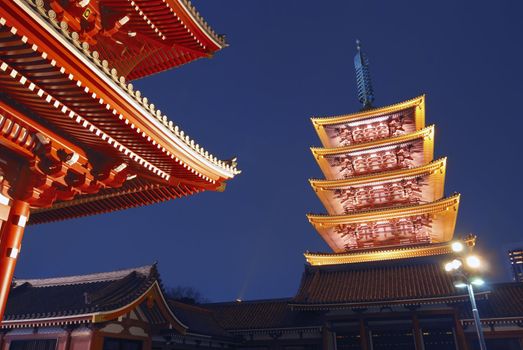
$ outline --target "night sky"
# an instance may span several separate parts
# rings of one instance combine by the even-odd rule
[[[27,228],[15,276],[21,277],[44,277],[96,272],[138,266],[157,262],[165,286],[192,286],[212,301],[282,297],[292,296],[298,287],[305,261],[302,254],[306,251],[331,251],[304,217],[307,212],[323,213],[324,209],[308,184],[308,177],[323,177],[308,147],[321,145],[310,122],[310,116],[346,114],[358,111],[353,64],[356,39],[360,39],[370,62],[377,106],[385,106],[427,93],[427,125],[436,124],[435,157],[448,156],[446,195],[459,191],[462,196],[456,236],[472,232],[478,235],[479,248],[491,263],[488,281],[509,280],[506,250],[515,243],[523,243],[521,224],[523,192],[522,188],[523,72],[522,1],[432,1],[428,2],[384,1],[216,1],[194,1],[196,7],[218,33],[226,33],[230,46],[211,59],[205,59],[139,81],[134,84],[177,124],[205,148],[224,159],[237,155],[243,173],[229,183],[224,193],[211,192],[152,206]]]

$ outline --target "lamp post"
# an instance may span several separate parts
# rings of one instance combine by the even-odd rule
[[[445,264],[445,270],[450,273],[452,273],[456,280],[454,284],[457,288],[467,288],[472,310],[476,332],[478,336],[480,348],[482,350],[487,350],[486,343],[484,337],[483,330],[481,326],[479,312],[477,308],[473,287],[474,285],[479,286],[484,284],[484,281],[476,274],[481,265],[481,260],[475,255],[462,256],[465,250],[465,246],[460,242],[454,242],[451,246],[453,251],[457,256],[455,259]]]

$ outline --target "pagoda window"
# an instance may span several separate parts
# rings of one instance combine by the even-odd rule
[[[368,162],[367,167],[368,165],[369,170],[374,171],[378,171],[382,169],[383,160],[383,156],[378,154],[371,154],[367,161]]]
[[[357,236],[361,239],[365,240],[369,240],[373,238],[374,234],[372,226],[365,224],[361,224],[363,225],[359,225],[356,231]]]
[[[364,128],[363,132],[364,136],[367,141],[370,141],[374,140],[378,138],[378,134],[377,131],[373,125],[367,125],[366,128]]]
[[[390,188],[391,198],[394,201],[404,201],[405,199],[409,199],[409,194],[406,189],[402,186],[398,184],[392,184]]]
[[[362,156],[358,156],[353,162],[353,166],[354,172],[359,173],[363,173],[367,171],[368,163],[367,165],[367,160]]]
[[[383,123],[379,123],[376,127],[376,129],[377,137],[381,139],[382,138],[386,138],[391,136],[390,130],[388,126],[387,125]]]
[[[355,199],[354,204],[359,207],[371,205],[371,199],[368,192],[365,188],[360,188],[355,191]]]
[[[386,203],[390,201],[388,189],[386,187],[382,186],[376,186],[370,189],[370,196],[372,197],[373,203],[378,204],[382,204]]]
[[[360,143],[365,142],[365,136],[364,129],[360,127],[355,127],[352,131],[352,137],[353,143]],[[350,145],[350,142],[349,143]]]
[[[385,222],[380,222],[376,223],[375,228],[375,237],[381,240],[385,240],[391,236],[393,230],[392,227],[391,223],[387,221],[383,221]]]
[[[411,236],[413,235],[415,230],[412,221],[407,219],[400,219],[396,225],[396,232],[401,236]]]
[[[401,164],[396,156],[396,155],[391,152],[386,152],[384,156],[383,157],[383,161],[385,168],[392,168],[397,167],[398,164]]]

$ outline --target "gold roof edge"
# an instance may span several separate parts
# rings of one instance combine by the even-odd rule
[[[419,214],[439,212],[447,209],[453,206],[458,206],[460,201],[460,194],[458,193],[453,195],[433,202],[422,204],[418,204],[381,209],[377,209],[362,211],[345,215],[311,214],[307,214],[307,218],[311,224],[330,225],[344,224],[358,222],[362,220],[374,221],[374,220],[394,218],[400,218]]]
[[[367,262],[389,260],[395,260],[408,258],[440,255],[452,253],[451,241],[440,243],[432,243],[423,245],[391,247],[386,249],[373,249],[354,252],[332,253],[313,253],[307,252],[303,254],[308,264],[313,266],[346,264]],[[460,240],[467,246],[474,246],[476,241],[476,236],[470,235]]]
[[[377,116],[383,114],[395,112],[406,108],[425,105],[425,94],[416,97],[405,101],[390,105],[373,109],[358,112],[354,113],[331,116],[314,116],[310,118],[313,125],[318,126],[330,125],[334,124],[338,124],[356,119]]]
[[[347,178],[333,180],[323,179],[310,179],[308,180],[310,184],[315,190],[321,187],[330,189],[371,182],[372,181],[380,181],[422,174],[446,168],[447,157],[443,157],[424,165],[411,168],[395,170],[358,176],[354,176]]]
[[[312,152],[315,157],[320,156],[339,154],[365,150],[382,146],[398,143],[410,141],[423,137],[424,138],[429,137],[433,138],[434,136],[435,125],[433,124],[422,129],[414,132],[390,138],[385,138],[369,142],[340,147],[331,148],[317,147],[310,147]]]

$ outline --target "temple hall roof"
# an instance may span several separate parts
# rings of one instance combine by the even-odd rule
[[[438,259],[424,257],[399,260],[392,263],[388,261],[340,266],[324,267],[306,267],[302,277],[300,288],[291,304],[297,307],[317,306],[322,307],[364,307],[378,304],[416,304],[442,302],[467,299],[465,293],[454,287],[452,278],[442,267],[443,261]]]
[[[69,317],[76,315],[83,315],[117,309],[128,304],[139,297],[158,280],[158,274],[155,265],[110,272],[65,277],[38,279],[16,279],[10,293],[4,317],[5,321]]]
[[[482,322],[489,323],[498,321],[509,318],[514,319],[523,320],[523,283],[519,282],[510,282],[508,283],[503,283],[493,284],[489,286],[490,293],[488,299],[478,301],[478,307],[481,317]],[[461,318],[471,322],[473,317],[470,308],[463,308]]]
[[[217,320],[212,312],[206,308],[195,305],[191,305],[177,301],[170,300],[169,304],[180,321],[188,327],[188,333],[217,337],[230,337],[231,335],[224,330]]]

